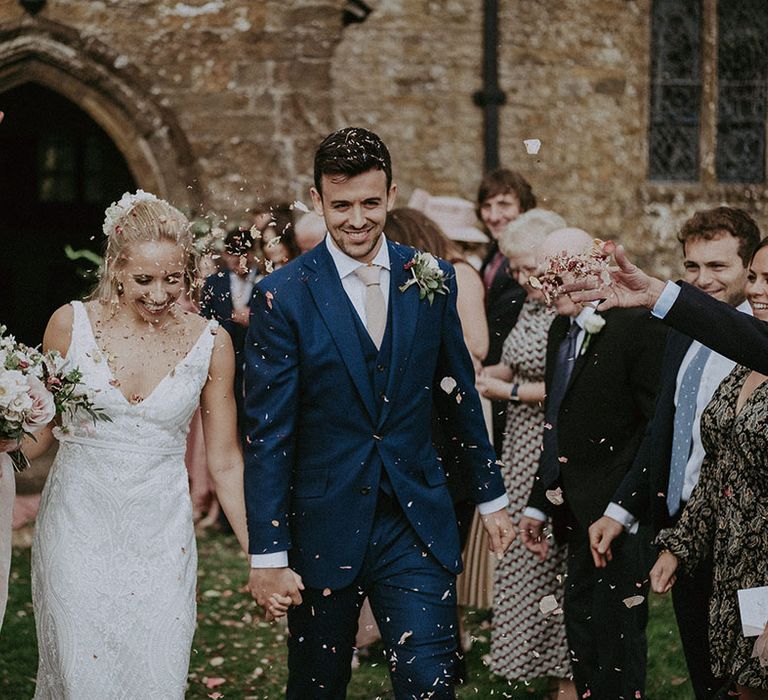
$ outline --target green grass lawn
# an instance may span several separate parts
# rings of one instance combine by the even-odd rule
[[[244,590],[247,567],[232,537],[207,533],[199,538],[199,561],[198,628],[193,647],[187,699],[219,698],[223,700],[274,699],[282,698],[286,675],[285,628],[258,620],[254,605]],[[0,637],[0,699],[25,700],[33,696],[36,667],[36,645],[30,590],[30,550],[18,547],[14,552],[8,609]],[[686,700],[692,696],[669,598],[654,597],[651,602],[651,617],[648,630],[649,648],[648,695],[652,700]],[[459,698],[502,698],[534,700],[542,695],[543,685],[511,684],[493,677],[482,662],[489,649],[488,613],[469,610],[466,621],[476,640],[467,660],[469,680],[458,692]],[[371,700],[391,697],[384,659],[375,652],[353,675],[348,695],[351,700]]]

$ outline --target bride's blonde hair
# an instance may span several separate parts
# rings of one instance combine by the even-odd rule
[[[167,202],[139,190],[136,195],[125,195],[117,205],[113,205],[107,210],[104,228],[107,239],[103,262],[98,281],[89,298],[104,303],[115,303],[119,294],[116,272],[128,261],[128,252],[131,246],[138,243],[167,241],[180,246],[186,254],[185,281],[188,293],[192,295],[199,282],[199,253],[194,245],[194,238],[190,230],[190,223],[184,214]]]

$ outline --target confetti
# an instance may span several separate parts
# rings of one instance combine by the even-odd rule
[[[450,394],[456,388],[457,384],[456,380],[453,377],[447,376],[442,379],[440,383],[440,387],[446,394]]]
[[[524,139],[523,143],[526,149],[527,154],[531,155],[535,155],[539,152],[541,145],[540,139],[533,138],[535,139]]]
[[[626,598],[622,601],[628,609],[634,607],[643,603],[646,597],[637,595]]]
[[[540,612],[544,615],[554,614],[558,614],[562,611],[558,602],[554,595],[547,595],[540,600],[539,605]]]
[[[564,503],[564,499],[561,487],[557,487],[557,488],[545,491],[545,495],[548,500],[555,505],[561,505]]]

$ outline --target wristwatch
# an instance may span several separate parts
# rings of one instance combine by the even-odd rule
[[[511,387],[509,395],[509,401],[520,402],[520,398],[518,394],[519,388],[519,384],[515,383]]]

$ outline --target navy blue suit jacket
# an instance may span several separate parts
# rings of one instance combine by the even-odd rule
[[[668,487],[675,413],[676,408],[674,401],[679,370],[683,360],[692,342],[692,338],[672,329],[668,334],[662,361],[659,389],[652,419],[650,420],[644,437],[632,467],[618,488],[612,500],[623,507],[639,520],[651,522],[657,531],[671,524],[666,501],[666,492]]]
[[[679,296],[664,319],[664,323],[687,335],[691,336],[716,352],[738,363],[764,374],[768,374],[768,324],[740,311],[728,304],[714,299],[707,294],[686,283],[677,283],[682,287]]]
[[[447,295],[435,295],[433,304],[420,299],[417,287],[399,291],[411,274],[403,268],[416,251],[388,241],[391,266],[389,301],[392,350],[389,366],[378,364],[376,371],[387,372],[385,399],[375,395],[354,315],[329,251],[323,244],[266,277],[254,290],[251,321],[246,344],[246,395],[245,488],[251,554],[289,550],[289,563],[310,587],[337,589],[351,584],[361,568],[373,522],[383,469],[407,518],[426,547],[447,570],[462,570],[456,522],[444,472],[432,444],[431,422],[433,403],[463,444],[475,502],[491,501],[506,492],[488,437],[475,387],[473,366],[464,342],[456,308],[456,284],[452,266],[440,261],[449,290]],[[449,395],[438,387],[444,377],[452,377],[458,384]]]
[[[232,340],[236,362],[234,383],[239,422],[242,422],[243,404],[244,366],[244,347],[247,329],[232,319],[233,307],[231,295],[230,272],[222,271],[211,275],[206,278],[201,295],[200,308],[200,313],[207,318],[216,319],[229,334]]]

